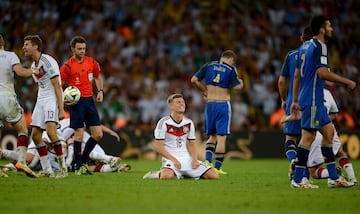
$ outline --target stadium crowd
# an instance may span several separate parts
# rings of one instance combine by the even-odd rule
[[[290,50],[299,46],[300,33],[313,14],[322,14],[330,17],[334,30],[335,38],[329,46],[331,70],[360,82],[359,66],[360,62],[360,21],[357,9],[360,5],[358,1],[346,0],[342,1],[288,0],[275,1],[231,0],[212,1],[208,0],[169,0],[165,1],[147,0],[105,0],[101,1],[91,0],[72,1],[68,0],[27,0],[21,1],[1,0],[0,5],[0,33],[4,36],[7,43],[6,49],[15,51],[26,66],[30,65],[29,59],[24,58],[22,49],[25,34],[39,34],[44,41],[45,51],[51,55],[62,65],[71,53],[68,41],[75,35],[83,35],[87,40],[87,55],[92,56],[100,62],[104,78],[105,100],[99,107],[103,124],[115,129],[136,127],[153,128],[157,120],[168,113],[166,98],[171,93],[183,93],[187,102],[187,113],[198,126],[202,126],[204,102],[201,95],[190,83],[190,78],[204,62],[218,59],[223,50],[232,49],[237,53],[237,66],[240,78],[244,79],[245,87],[241,94],[233,95],[233,130],[244,128],[259,130],[276,127],[278,123],[273,121],[273,117],[279,114],[280,102],[277,87],[277,81],[285,55]],[[335,85],[330,88],[341,111],[339,118],[340,128],[360,129],[360,101],[359,90],[350,95],[343,86]],[[32,79],[18,79],[17,89],[21,103],[27,113],[31,114],[35,103],[36,87]]]

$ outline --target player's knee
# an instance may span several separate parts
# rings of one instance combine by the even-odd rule
[[[103,135],[102,133],[97,133],[99,134],[94,134],[93,137],[95,141],[100,141],[102,139]]]
[[[19,121],[14,124],[14,127],[18,134],[19,133],[26,133],[26,134],[28,133],[28,129],[25,119],[22,117]]]
[[[101,140],[103,136],[103,132],[101,128],[100,127],[100,126],[96,127],[94,129],[90,129],[91,131],[92,138],[97,141],[100,141]]]
[[[203,179],[212,179],[216,180],[214,179],[219,179],[219,174],[213,169],[215,168],[212,168],[208,170],[200,177]]]

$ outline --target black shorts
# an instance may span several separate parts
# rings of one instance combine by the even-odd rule
[[[93,97],[81,97],[79,101],[76,105],[72,106],[69,108],[70,114],[70,127],[74,129],[79,128],[87,127],[94,126],[99,126],[100,124],[100,119]]]

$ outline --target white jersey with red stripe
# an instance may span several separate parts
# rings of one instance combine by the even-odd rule
[[[57,76],[59,76],[59,82],[61,86],[61,80],[60,75],[59,66],[55,59],[49,55],[47,54],[42,53],[38,63],[36,66],[34,61],[31,66],[31,68],[33,68],[37,67],[39,70],[39,74],[36,74],[38,75],[33,74],[33,79],[37,82],[39,87],[38,90],[38,95],[37,99],[39,100],[44,99],[51,97],[56,97],[54,88],[51,82],[51,79]]]
[[[192,120],[188,118],[184,117],[180,123],[175,122],[170,116],[166,116],[159,120],[156,127],[154,131],[154,136],[156,140],[165,140],[164,146],[167,152],[168,152],[172,155],[177,158],[186,157],[190,157],[190,154],[188,152],[186,144],[188,140],[196,140],[195,133],[195,128]]]

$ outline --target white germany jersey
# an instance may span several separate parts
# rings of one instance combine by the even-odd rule
[[[327,109],[328,114],[331,113],[337,113],[339,112],[336,102],[333,97],[330,91],[326,89],[324,89],[324,102],[325,106]]]
[[[41,54],[41,56],[38,65],[35,65],[35,62],[32,63],[31,67],[34,68],[36,67],[39,68],[39,74],[37,75],[33,75],[34,80],[38,83],[38,100],[45,99],[43,98],[55,97],[55,93],[54,88],[51,82],[51,79],[57,76],[59,76],[59,82],[61,85],[61,80],[60,75],[59,68],[58,64],[54,58],[49,55],[45,54]]]
[[[187,140],[195,140],[195,130],[194,126],[193,121],[188,118],[184,117],[180,123],[176,123],[170,116],[166,116],[159,120],[156,127],[154,131],[154,136],[156,140],[165,140],[164,146],[167,151],[171,154],[176,157],[189,155],[188,152],[186,142],[187,144]]]
[[[13,52],[2,50],[0,50],[0,94],[3,95],[7,95],[11,96],[15,95],[14,86],[14,75],[13,68],[16,64],[20,64],[20,61],[17,55]]]

